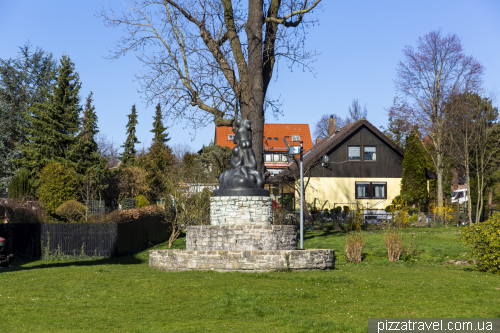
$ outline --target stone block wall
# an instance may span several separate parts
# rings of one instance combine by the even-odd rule
[[[204,251],[219,250],[240,251],[244,250],[248,251],[261,250],[297,250],[297,227],[288,225],[279,225],[275,226],[267,225],[233,225],[211,226],[188,226],[186,230],[186,249],[189,251]]]
[[[289,268],[295,270],[330,269],[334,269],[335,261],[335,254],[334,250],[326,250],[321,250],[268,251],[263,250],[257,251],[198,251],[176,250],[151,250],[149,258],[149,266],[168,271],[201,270],[230,271],[255,272],[266,272],[281,269]]]
[[[271,225],[273,220],[272,205],[272,200],[270,197],[258,196],[220,196],[218,197],[211,197],[210,205],[211,225],[233,225],[237,224],[258,225]]]

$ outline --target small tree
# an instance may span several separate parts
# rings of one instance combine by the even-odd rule
[[[39,200],[44,204],[48,213],[54,214],[56,210],[63,202],[77,198],[77,190],[78,184],[76,172],[71,168],[65,167],[61,164],[56,162],[51,162],[44,168],[43,168],[40,174],[40,185],[37,192]]]

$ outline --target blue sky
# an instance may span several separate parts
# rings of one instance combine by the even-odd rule
[[[335,113],[344,117],[354,97],[368,109],[368,120],[378,127],[387,124],[386,112],[396,94],[393,83],[397,62],[402,59],[402,50],[406,44],[415,46],[418,38],[440,27],[444,33],[454,32],[461,37],[465,53],[473,56],[485,66],[484,86],[487,91],[500,92],[500,0],[427,0],[413,1],[391,0],[364,1],[358,0],[345,1],[323,0],[323,9],[317,12],[319,23],[307,31],[306,47],[320,53],[315,64],[315,75],[296,68],[291,72],[284,62],[280,64],[269,90],[273,97],[281,97],[283,113],[276,121],[271,115],[266,121],[272,123],[308,123],[312,129],[321,115]],[[154,106],[146,107],[139,93],[134,74],[142,68],[133,53],[114,61],[104,59],[122,33],[121,28],[107,28],[95,14],[103,5],[120,12],[124,7],[122,1],[42,1],[0,1],[0,58],[4,59],[17,56],[18,47],[28,42],[53,54],[57,60],[65,53],[74,61],[82,83],[82,103],[91,90],[94,94],[94,102],[99,120],[99,129],[120,145],[126,139],[125,128],[132,104],[136,103],[139,116],[137,131],[139,140],[146,145],[151,142]],[[181,123],[176,124],[166,121],[172,145],[186,143],[196,150],[213,140],[214,124],[195,132]]]

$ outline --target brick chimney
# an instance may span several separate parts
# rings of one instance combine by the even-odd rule
[[[321,140],[320,136],[319,138],[318,136],[316,139],[316,144],[318,144]]]
[[[336,129],[335,118],[334,119],[332,115],[329,119],[328,135],[331,136],[334,134]]]

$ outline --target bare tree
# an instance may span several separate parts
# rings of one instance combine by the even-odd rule
[[[362,118],[366,118],[367,117],[367,113],[366,104],[362,109],[360,104],[359,103],[358,99],[353,99],[351,106],[348,108],[348,112],[347,121],[349,123],[353,122]]]
[[[102,10],[100,14],[108,26],[116,27],[121,25],[125,27],[126,36],[121,38],[112,57],[116,58],[132,50],[136,51],[146,69],[138,75],[147,100],[152,103],[159,101],[165,105],[164,109],[167,117],[174,120],[184,119],[194,128],[207,125],[211,120],[217,125],[232,125],[236,117],[252,120],[253,148],[256,154],[258,169],[264,171],[263,146],[264,103],[275,65],[280,58],[286,58],[291,66],[298,65],[307,69],[316,54],[304,51],[305,29],[308,25],[304,19],[305,15],[313,10],[322,1],[292,0],[251,0],[247,2],[232,0],[187,0],[183,1],[167,0],[134,0],[120,16],[111,11]]]
[[[182,143],[178,143],[173,145],[172,148],[172,154],[174,155],[175,159],[178,164],[182,164],[183,157],[188,153],[190,154],[194,152],[193,151],[192,147],[188,144],[184,142]]]
[[[438,207],[443,205],[443,175],[444,141],[447,121],[445,115],[444,105],[451,97],[465,91],[479,91],[482,81],[483,67],[471,56],[466,56],[463,52],[460,38],[454,34],[442,35],[441,30],[431,32],[418,40],[416,51],[410,46],[406,46],[403,51],[405,59],[397,65],[397,75],[394,82],[397,90],[401,95],[401,104],[390,109],[390,115],[396,118],[404,119],[413,125],[417,125],[423,133],[429,137],[433,144],[432,150],[428,151],[432,158],[437,174]]]
[[[329,124],[329,120],[332,116],[335,120],[335,127],[338,128],[342,127],[348,124],[349,122],[345,119],[335,114],[324,114],[316,124],[314,128],[314,135],[316,138],[318,137],[322,139],[329,136],[328,134]]]
[[[476,129],[476,134],[475,143],[473,151],[473,158],[476,178],[477,190],[476,219],[475,223],[479,222],[482,215],[485,191],[485,189],[493,172],[491,168],[493,160],[497,157],[500,152],[500,137],[498,121],[498,109],[493,107],[491,102],[488,98],[478,99],[476,106],[482,111],[481,117],[476,118],[474,122]]]
[[[106,134],[99,132],[96,137],[96,144],[97,142],[99,152],[101,157],[107,159],[106,168],[112,168],[117,167],[119,163],[119,152],[118,154],[119,147],[113,139],[109,139]]]

